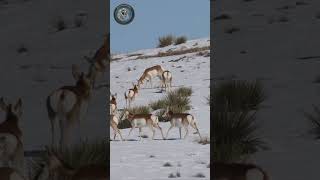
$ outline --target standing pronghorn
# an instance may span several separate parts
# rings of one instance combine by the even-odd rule
[[[161,80],[162,79],[162,75],[164,71],[164,69],[159,65],[155,65],[155,66],[145,69],[145,70],[141,77],[139,78],[138,83],[138,88],[140,88],[140,86],[144,84],[144,81],[150,81],[151,87],[152,89],[152,79],[153,77],[157,77]]]
[[[104,180],[108,179],[107,169],[108,171],[107,165],[86,165],[75,169],[71,167],[58,157],[56,154],[49,150],[47,150],[48,154],[48,157],[45,164],[42,167],[39,172],[38,177],[43,177],[50,176],[44,179],[54,179],[54,177],[66,177],[71,180]],[[48,172],[50,173],[45,173]]]
[[[234,163],[230,163],[214,162],[213,165],[213,178],[217,180],[269,180],[269,178],[266,172],[261,168],[255,165],[251,164]]]
[[[104,73],[110,60],[110,32],[109,34],[105,36],[104,43],[96,52],[94,56],[91,58],[85,56],[84,58],[88,61],[90,65],[89,74],[93,74],[91,75],[92,79],[92,84],[94,88],[95,84],[95,81],[99,75]]]
[[[117,117],[114,115],[110,115],[110,121],[111,119],[110,124],[110,125],[112,128],[114,132],[114,141],[118,132],[119,136],[120,135],[121,140],[123,140],[122,134],[121,133],[119,129],[118,128],[119,121],[118,117]]]
[[[7,167],[0,167],[0,179],[3,180],[26,180],[21,173],[20,173],[13,168]]]
[[[110,100],[110,113],[111,115],[115,115],[115,113],[117,109],[117,104],[116,100],[117,96],[117,93],[113,95],[111,93]]]
[[[152,139],[154,139],[155,133],[155,129],[153,128],[158,128],[160,131],[163,138],[164,140],[162,129],[159,125],[159,121],[157,116],[150,114],[133,114],[128,111],[125,111],[124,115],[122,119],[122,120],[127,119],[129,120],[131,124],[131,128],[129,132],[128,137],[129,137],[131,133],[134,128],[139,128],[139,136],[141,141],[141,135],[142,127],[149,127],[152,132],[153,132]]]
[[[128,107],[128,104],[130,108],[131,106],[131,104],[134,99],[135,99],[138,94],[138,85],[133,84],[133,88],[130,89],[125,92],[124,95],[126,102],[126,107]]]
[[[165,117],[169,119],[171,125],[167,132],[166,137],[167,139],[170,130],[174,127],[178,127],[179,128],[180,140],[181,138],[181,129],[183,126],[186,132],[186,133],[184,137],[184,140],[187,136],[189,132],[188,129],[188,127],[189,125],[195,129],[199,135],[201,141],[201,139],[202,139],[195,120],[194,116],[188,113],[173,113],[168,107],[167,109],[163,115],[162,117]]]
[[[77,83],[73,86],[64,86],[52,92],[47,98],[47,107],[49,119],[51,123],[52,145],[56,144],[55,143],[55,128],[56,120],[59,119],[60,131],[60,146],[71,144],[69,141],[71,137],[71,131],[76,129],[76,125],[79,132],[80,128],[80,123],[85,117],[88,109],[88,105],[90,98],[92,90],[92,86],[90,74],[85,74],[82,72],[80,72],[78,66],[72,64],[72,74]]]
[[[163,72],[162,75],[162,83],[163,85],[161,86],[164,86],[166,92],[167,88],[169,89],[167,90],[170,90],[172,85],[172,73],[169,71],[167,70]]]
[[[2,97],[0,100],[0,107],[6,114],[5,120],[0,124],[0,147],[1,145],[0,154],[0,161],[2,164],[2,166],[16,168],[20,173],[24,174],[24,152],[22,140],[22,132],[18,124],[22,114],[22,101],[20,98],[15,105],[10,104],[6,104]]]

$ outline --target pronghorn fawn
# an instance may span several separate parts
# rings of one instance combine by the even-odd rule
[[[56,177],[61,180],[61,177],[67,178],[69,180],[106,180],[108,179],[107,170],[108,170],[107,165],[93,165],[95,164],[82,166],[78,168],[73,168],[62,160],[58,155],[50,150],[48,150],[47,149],[48,157],[45,163],[42,167],[39,172],[38,177],[43,177],[50,176],[44,179],[51,179],[56,180]],[[48,172],[50,172],[45,174],[46,170]]]
[[[0,152],[0,161],[2,167],[11,167],[17,169],[20,173],[24,174],[24,152],[22,140],[22,132],[18,124],[22,114],[22,101],[20,98],[14,105],[5,103],[3,97],[0,100],[0,107],[6,114],[5,120],[0,124],[0,147],[1,145]]]
[[[269,178],[266,172],[261,168],[255,165],[251,164],[234,163],[230,163],[214,162],[213,165],[213,178],[217,180],[269,180]]]
[[[89,72],[89,74],[91,74],[92,85],[94,88],[95,84],[95,81],[99,75],[104,73],[106,70],[108,62],[109,64],[110,58],[110,34],[109,34],[105,36],[104,43],[96,52],[94,56],[91,58],[85,56],[84,58],[87,60],[90,65]]]
[[[169,120],[171,125],[167,132],[166,137],[167,139],[170,130],[174,127],[178,127],[179,128],[180,140],[181,138],[181,129],[182,127],[185,129],[186,133],[184,137],[184,139],[186,138],[189,132],[188,127],[189,125],[197,131],[197,134],[199,134],[200,140],[202,139],[196,123],[194,116],[188,113],[173,113],[168,107],[167,109],[163,115],[162,117],[170,119]]]
[[[0,179],[3,180],[26,180],[20,173],[13,168],[7,167],[0,167]]]
[[[131,106],[131,104],[134,99],[135,99],[138,94],[138,85],[133,84],[133,88],[130,89],[125,92],[124,95],[126,102],[126,107],[128,107],[128,104],[130,108]]]
[[[111,118],[110,125],[114,132],[114,137],[113,139],[115,140],[117,134],[119,134],[119,135],[122,141],[123,139],[122,135],[119,129],[118,128],[119,120],[117,116],[115,115],[110,115],[110,120]]]
[[[76,83],[74,86],[64,86],[53,91],[47,98],[47,106],[48,114],[51,125],[51,131],[52,137],[51,141],[53,146],[55,143],[55,138],[56,134],[55,129],[56,121],[58,120],[60,128],[60,146],[70,145],[70,137],[75,135],[72,131],[76,130],[80,131],[80,122],[84,120],[88,109],[88,105],[92,91],[91,81],[90,74],[86,74],[82,72],[80,72],[78,66],[72,64],[72,73]],[[81,139],[79,133],[77,138]]]
[[[162,75],[162,83],[165,89],[166,92],[168,88],[169,91],[170,90],[172,85],[172,73],[169,71],[167,70],[163,72]]]
[[[117,107],[117,100],[116,102],[117,97],[117,93],[113,95],[111,93],[110,100],[110,114],[113,115],[116,113]]]
[[[138,88],[140,88],[142,84],[143,85],[145,81],[149,81],[152,89],[153,86],[152,85],[152,79],[153,77],[157,77],[161,80],[162,79],[162,75],[164,71],[164,69],[159,65],[155,65],[155,66],[145,69],[145,70],[140,78],[139,77],[138,84]]]
[[[162,129],[159,125],[159,122],[158,117],[152,114],[133,114],[128,111],[125,111],[124,115],[122,119],[122,120],[127,119],[128,119],[131,124],[131,128],[129,132],[128,137],[129,137],[133,129],[138,128],[139,128],[139,136],[141,141],[141,132],[143,127],[149,127],[152,132],[153,132],[152,139],[154,139],[155,133],[155,129],[153,128],[156,128],[160,130],[163,140],[164,138]]]

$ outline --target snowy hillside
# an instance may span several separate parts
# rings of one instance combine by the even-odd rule
[[[210,110],[206,99],[209,95],[210,81],[210,58],[208,48],[210,44],[210,39],[204,38],[205,39],[192,40],[180,45],[161,48],[142,50],[127,54],[119,54],[113,56],[114,61],[111,62],[111,76],[110,87],[111,93],[118,93],[118,109],[125,109],[125,104],[124,93],[127,89],[132,88],[132,83],[137,83],[137,80],[142,74],[146,68],[156,65],[160,65],[165,69],[171,71],[173,75],[173,89],[180,87],[191,87],[193,91],[191,98],[192,109],[188,112],[195,116],[202,137],[210,137]],[[202,179],[210,179],[210,170],[208,167],[210,160],[210,145],[201,145],[196,142],[199,138],[198,134],[193,134],[194,130],[189,127],[190,131],[189,136],[184,140],[179,140],[179,131],[177,128],[170,131],[169,140],[162,140],[160,132],[156,129],[156,141],[149,138],[143,138],[141,142],[134,140],[138,140],[138,128],[129,137],[130,141],[111,141],[110,163],[111,165],[111,180],[123,180],[128,179],[135,180],[152,180],[168,179],[171,173],[175,176],[178,171],[183,179],[187,180]],[[165,96],[166,92],[161,92],[159,88],[149,88],[150,84],[146,87],[142,87],[136,99],[133,103],[133,106],[146,105]],[[159,122],[165,134],[170,126],[169,122],[165,123]],[[151,137],[151,133],[148,128],[144,128],[142,133]],[[121,131],[124,137],[127,137],[129,129],[122,129]],[[159,54],[168,52],[179,55],[159,56]],[[154,86],[159,82],[156,78],[153,82]],[[110,136],[113,137],[113,131],[110,129]],[[203,175],[203,178],[194,177]],[[183,135],[186,133],[182,130]],[[177,52],[185,52],[181,54]]]
[[[318,154],[320,150],[320,143],[307,134],[310,129],[308,122],[304,116],[303,111],[312,112],[312,104],[319,105],[320,85],[314,81],[320,72],[319,53],[319,31],[320,27],[319,10],[320,1],[310,0],[294,1],[290,0],[242,1],[224,0],[226,1],[215,1],[214,6],[217,19],[215,23],[215,60],[214,81],[218,81],[230,77],[241,80],[249,80],[258,79],[263,82],[268,96],[263,108],[258,113],[258,121],[260,122],[261,134],[269,145],[270,150],[257,153],[249,161],[257,164],[266,170],[272,180],[281,180],[285,179],[296,180],[306,179],[311,180],[319,180],[319,166],[320,158]],[[313,58],[301,59],[301,57],[313,57]]]

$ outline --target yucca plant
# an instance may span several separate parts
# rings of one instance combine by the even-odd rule
[[[304,114],[305,116],[311,124],[312,128],[311,129],[311,133],[314,134],[316,139],[320,139],[320,107],[319,107],[315,105],[313,105],[313,111],[314,111],[313,113],[309,113],[305,112]]]
[[[172,35],[169,35],[161,37],[157,40],[159,40],[158,48],[159,46],[159,48],[168,46],[173,44],[174,38],[174,36]]]
[[[181,44],[186,43],[187,39],[187,37],[185,36],[179,36],[181,37],[177,37],[175,40],[174,44],[177,45]]]
[[[235,80],[219,83],[213,90],[212,100],[213,98],[212,107],[217,111],[223,110],[226,108],[230,111],[238,111],[257,110],[261,107],[261,103],[266,99],[266,94],[262,84],[258,81],[249,82],[249,81]]]
[[[257,135],[258,127],[256,121],[256,112],[251,112],[247,111],[243,112],[214,111],[212,119],[213,125],[213,156],[215,161],[237,161],[242,160],[247,156],[260,150],[266,149],[266,143]]]

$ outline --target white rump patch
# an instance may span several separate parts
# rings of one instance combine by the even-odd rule
[[[264,176],[263,174],[259,169],[255,168],[256,169],[251,169],[247,171],[246,176],[246,180],[263,180]]]
[[[58,112],[58,105],[60,102],[63,108],[63,111],[66,113],[72,110],[72,109],[75,105],[77,101],[77,97],[72,91],[66,90],[57,90],[59,91],[55,91],[50,97],[51,106],[55,112]],[[65,98],[63,101],[60,101],[60,99],[62,92],[64,92]]]

